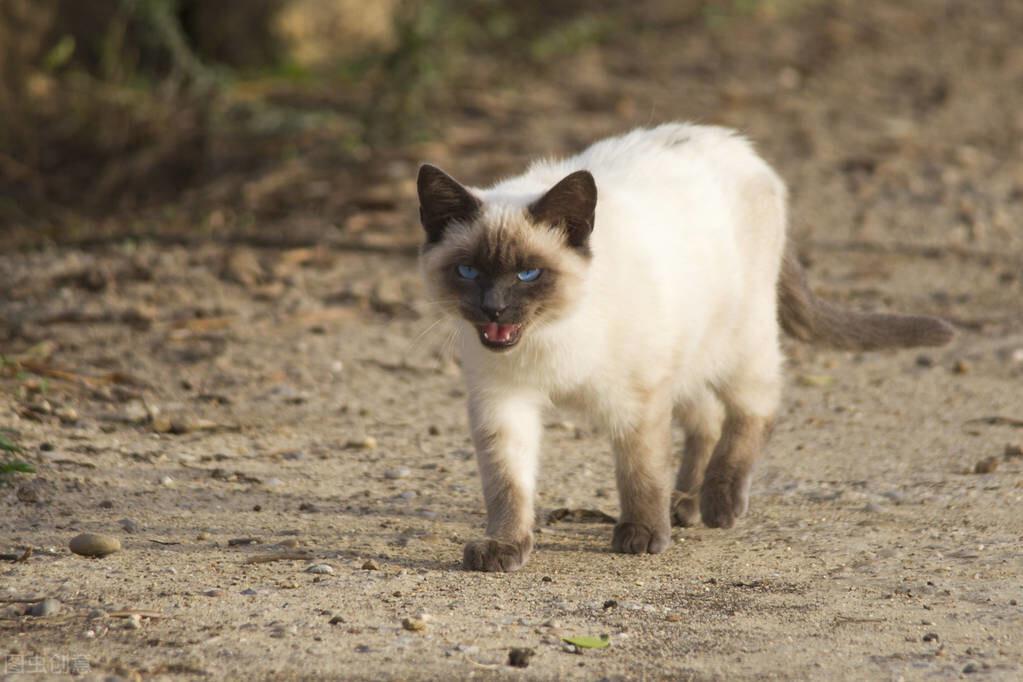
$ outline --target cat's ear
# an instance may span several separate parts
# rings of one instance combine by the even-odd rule
[[[597,188],[593,177],[588,171],[582,170],[566,176],[538,200],[529,206],[529,211],[534,220],[565,229],[569,245],[576,248],[584,249],[594,226],[594,217],[597,198]]]
[[[435,166],[424,164],[419,168],[417,186],[420,205],[420,219],[423,227],[427,234],[427,243],[439,242],[447,225],[454,221],[468,222],[474,218],[480,209],[481,202],[458,182]]]

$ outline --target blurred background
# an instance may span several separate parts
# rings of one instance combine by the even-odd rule
[[[580,0],[501,2],[494,0],[255,0],[231,3],[176,0],[3,0],[0,4],[0,222],[11,244],[78,243],[142,236],[213,238],[258,234],[266,243],[304,243],[323,240],[415,242],[413,180],[416,164],[427,159],[478,185],[516,171],[532,156],[571,153],[599,136],[678,117],[735,126],[752,136],[793,185],[799,202],[804,189],[828,200],[803,206],[805,222],[836,221],[851,229],[918,233],[922,222],[939,217],[958,240],[1011,231],[1009,211],[1018,209],[1023,183],[1020,165],[1023,9],[1013,0],[915,0],[900,3],[841,0]],[[915,205],[913,216],[885,199],[895,192]],[[999,185],[982,188],[962,176],[975,172]]]

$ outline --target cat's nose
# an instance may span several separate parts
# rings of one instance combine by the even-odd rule
[[[491,320],[495,322],[499,321],[503,313],[507,310],[507,306],[496,304],[498,305],[485,303],[481,305],[482,312]]]
[[[497,287],[492,287],[483,291],[480,302],[480,310],[492,321],[497,322],[508,307],[506,300],[505,292]]]

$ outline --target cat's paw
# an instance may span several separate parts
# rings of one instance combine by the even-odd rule
[[[661,530],[654,530],[643,524],[627,522],[619,522],[614,529],[612,543],[612,548],[615,552],[635,554],[649,553],[656,554],[665,550],[671,543],[670,533],[667,529]]]
[[[511,543],[487,538],[469,542],[465,545],[463,553],[463,568],[467,570],[490,572],[510,572],[515,571],[525,565],[528,560],[532,545],[532,539]]]
[[[671,518],[673,526],[684,527],[692,527],[697,525],[700,520],[700,505],[699,494],[686,493],[678,490],[673,490],[671,500]]]
[[[723,472],[708,471],[702,486],[700,500],[700,511],[704,524],[713,528],[731,528],[737,519],[745,513],[748,507],[751,476],[748,471],[731,470]]]

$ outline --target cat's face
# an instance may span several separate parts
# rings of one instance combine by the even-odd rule
[[[516,346],[531,330],[565,316],[579,299],[590,259],[589,240],[596,201],[596,189],[592,176],[584,170],[571,174],[526,208],[488,204],[436,167],[425,165],[420,170],[418,181],[421,221],[427,236],[420,259],[430,294],[448,313],[462,318],[475,328],[481,344],[493,351],[506,351]]]

